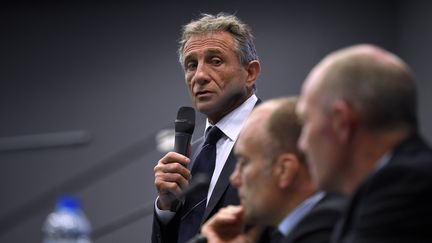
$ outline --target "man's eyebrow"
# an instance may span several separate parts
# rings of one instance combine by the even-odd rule
[[[185,62],[189,61],[195,57],[196,56],[192,53],[189,54],[184,57],[184,62]]]
[[[244,158],[243,154],[240,152],[234,150],[233,153],[234,155],[237,159]]]
[[[206,57],[216,55],[223,55],[223,53],[220,49],[216,48],[210,48],[204,52]],[[193,60],[196,56],[196,54],[192,52],[184,56],[184,63],[188,63],[186,62]]]
[[[206,51],[206,55],[211,54],[209,55],[218,54],[222,54],[223,52],[219,49],[209,49]]]

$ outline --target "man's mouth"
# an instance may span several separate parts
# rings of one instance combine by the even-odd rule
[[[202,97],[207,96],[212,93],[208,91],[199,91],[195,93],[196,98],[197,97]]]

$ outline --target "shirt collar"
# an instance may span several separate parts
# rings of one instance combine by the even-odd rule
[[[288,216],[279,224],[278,228],[280,232],[286,236],[290,233],[290,232],[296,225],[314,206],[325,196],[325,192],[318,192],[313,195],[304,201],[288,214]]]
[[[222,118],[219,122],[215,124],[231,141],[236,141],[242,126],[248,116],[254,107],[258,99],[254,93],[242,104],[234,110],[229,113]],[[205,129],[212,126],[206,118],[206,125]]]

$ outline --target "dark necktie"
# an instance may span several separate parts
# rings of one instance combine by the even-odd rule
[[[223,134],[223,132],[218,127],[214,126],[208,129],[208,133],[202,148],[200,152],[196,158],[191,172],[192,177],[202,173],[208,177],[208,185],[202,187],[190,195],[187,195],[182,210],[183,211],[179,228],[178,243],[183,243],[187,241],[198,233],[202,220],[203,215],[206,207],[208,190],[211,178],[215,167],[216,153],[216,144]]]

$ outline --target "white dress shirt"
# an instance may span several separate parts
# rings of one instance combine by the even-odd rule
[[[216,145],[216,160],[215,167],[211,181],[209,186],[208,195],[207,199],[209,199],[213,191],[220,174],[231,151],[233,147],[243,125],[249,115],[253,109],[258,99],[256,95],[254,94],[250,97],[242,104],[234,110],[225,116],[218,122],[214,125],[218,127],[224,134],[218,141]],[[175,213],[169,210],[162,210],[157,207],[157,198],[155,202],[155,209],[159,219],[162,223],[166,224],[174,217]],[[211,126],[207,118],[204,133],[208,127]]]

